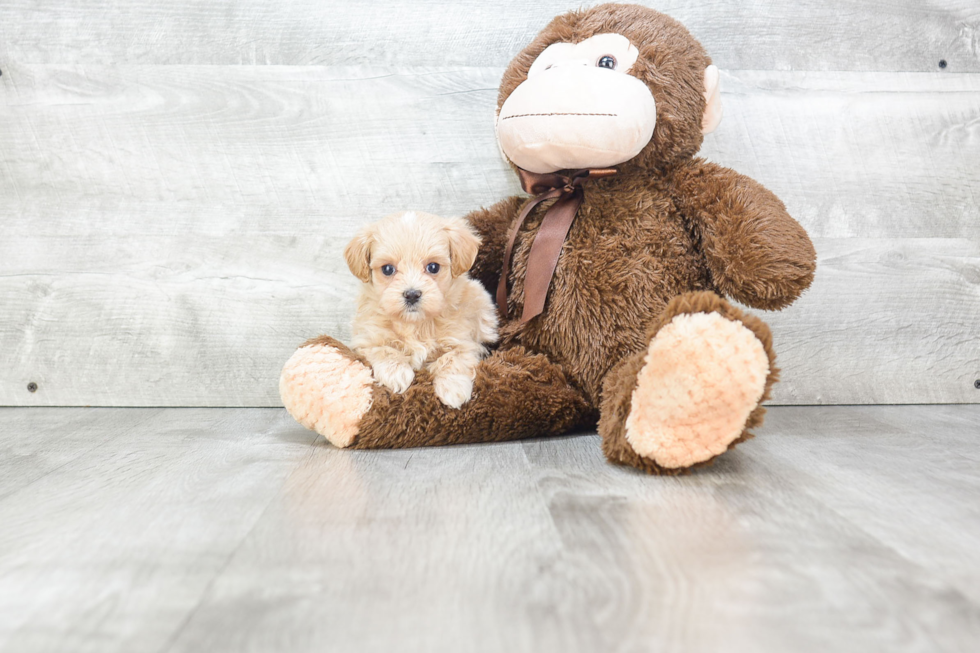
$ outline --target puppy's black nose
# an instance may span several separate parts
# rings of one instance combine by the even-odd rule
[[[408,290],[404,291],[403,296],[407,305],[412,305],[416,304],[422,295],[421,291],[413,289]]]

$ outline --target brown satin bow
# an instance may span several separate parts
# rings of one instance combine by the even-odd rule
[[[558,199],[547,211],[532,244],[526,267],[524,290],[524,306],[520,324],[524,323],[541,313],[563,244],[578,209],[584,198],[584,192],[581,185],[588,179],[606,177],[618,173],[614,168],[569,170],[546,174],[534,173],[518,168],[522,186],[525,191],[536,196],[523,209],[513,224],[504,253],[503,265],[496,295],[499,312],[504,317],[507,313],[507,282],[513,249],[517,235],[524,221],[535,206],[548,199]]]

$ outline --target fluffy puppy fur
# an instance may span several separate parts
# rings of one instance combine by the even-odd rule
[[[466,221],[458,218],[448,219],[420,212],[409,211],[394,214],[364,228],[345,248],[345,257],[351,270],[363,283],[352,327],[353,336],[352,349],[370,362],[376,381],[396,393],[403,393],[411,384],[417,371],[424,368],[432,375],[435,394],[447,406],[458,409],[470,399],[478,363],[486,354],[486,345],[497,340],[497,317],[491,298],[482,285],[467,274],[477,255],[481,240]]]

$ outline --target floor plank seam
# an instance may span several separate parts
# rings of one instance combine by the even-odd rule
[[[168,653],[177,642],[180,636],[205,602],[214,586],[224,574],[247,541],[276,501],[281,497],[283,488],[296,470],[315,456],[316,437],[310,444],[306,456],[297,461],[288,474],[285,475],[277,491],[271,495],[265,506],[255,519],[232,552],[230,552],[221,567],[217,569],[205,588],[202,589],[199,599],[175,628],[171,635],[157,653]]]

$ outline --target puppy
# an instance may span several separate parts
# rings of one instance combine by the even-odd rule
[[[410,386],[417,370],[425,368],[432,375],[435,394],[447,406],[459,408],[470,399],[477,365],[486,353],[486,345],[497,340],[497,320],[492,300],[482,285],[467,275],[476,258],[481,239],[463,219],[447,219],[420,212],[409,211],[394,214],[364,228],[345,248],[345,257],[350,269],[363,283],[352,328],[353,336],[352,349],[366,358],[372,367],[375,380],[396,393],[402,393]]]

